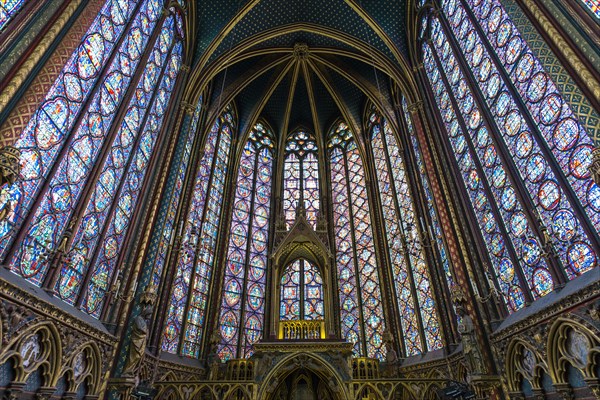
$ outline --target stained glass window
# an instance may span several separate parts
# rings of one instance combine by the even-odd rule
[[[402,152],[394,135],[386,120],[375,111],[370,114],[370,129],[372,148],[387,239],[396,293],[396,297],[403,333],[405,351],[408,356],[417,354],[442,347],[438,320],[427,270],[425,255],[411,193]]]
[[[219,323],[222,340],[219,346],[219,355],[222,360],[250,357],[253,353],[252,346],[262,335],[264,322],[267,256],[268,243],[274,143],[272,136],[264,124],[258,123],[252,130],[241,157],[238,173],[227,257]]]
[[[402,97],[402,108],[411,142],[413,149],[418,171],[420,176],[424,194],[426,199],[432,226],[426,231],[430,238],[435,241],[440,259],[444,270],[449,288],[455,285],[445,245],[441,228],[435,208],[433,195],[429,183],[424,162],[419,147],[418,139],[416,135],[408,108],[406,98]]]
[[[4,0],[0,2],[0,32],[5,28],[13,17],[19,12],[22,7],[26,2],[26,0]]]
[[[493,271],[509,309],[513,311],[523,307],[528,296],[532,300],[546,294],[565,279],[571,279],[595,267],[597,263],[599,217],[598,208],[599,189],[590,178],[592,141],[501,5],[497,0],[450,0],[442,2],[443,15],[431,19],[431,44],[423,43],[424,62],[434,97],[441,114],[455,158],[484,237]],[[463,60],[469,68],[463,71],[459,60]],[[455,49],[448,36],[453,36],[457,44]],[[546,257],[554,252],[558,257]]]
[[[292,225],[296,217],[296,210],[299,201],[303,200],[307,220],[315,226],[319,210],[319,184],[318,161],[317,153],[318,149],[315,137],[311,134],[303,130],[299,130],[290,135],[287,140],[285,149],[286,153],[284,167],[284,186],[283,207],[288,228]]]
[[[340,123],[330,134],[328,145],[328,152],[330,160],[331,186],[333,202],[333,216],[336,245],[335,255],[337,268],[340,303],[341,332],[343,337],[354,345],[355,355],[384,359],[382,336],[385,330],[385,322],[375,250],[363,163],[351,131],[345,123]]]
[[[23,164],[20,179],[11,189],[10,197],[18,201],[18,207],[8,219],[0,222],[0,254],[5,257],[9,245],[37,197],[38,193],[58,155],[83,109],[87,99],[94,91],[94,87],[100,87],[98,82],[104,75],[102,66],[106,65],[116,57],[115,47],[120,38],[125,34],[124,29],[136,8],[134,1],[122,2],[111,0],[106,3],[90,27],[79,46],[73,54],[14,146],[21,150]],[[100,114],[96,113],[82,121],[81,126],[96,129],[103,128]],[[73,165],[75,178],[80,177],[78,166],[89,158],[85,152],[90,147],[84,142],[75,143],[74,150],[81,146],[84,156],[80,163]],[[39,244],[33,243],[32,247],[38,252],[44,252],[45,241],[51,238],[44,237]],[[148,9],[149,0],[138,9],[137,20],[141,20],[144,9]],[[158,12],[158,1],[152,2],[153,19],[155,22]],[[126,46],[121,47],[126,51]]]
[[[64,255],[60,261],[55,289],[59,297],[98,318],[102,313],[104,296],[116,279],[115,269],[127,237],[131,220],[146,182],[147,169],[152,160],[182,61],[183,45],[179,11],[172,9],[167,14],[162,14],[162,1],[148,0],[140,3],[108,0],[105,4],[16,143],[22,154],[21,180],[11,188],[10,200],[17,204],[16,212],[0,225],[0,251],[4,257],[9,257],[11,269],[36,284],[53,283],[47,276],[49,263],[57,250]]]
[[[280,280],[281,291],[280,296],[280,320],[324,320],[323,292],[323,282],[321,274],[318,268],[310,262],[304,259],[298,259],[287,266],[284,271]]]
[[[234,125],[234,117],[230,106],[229,106],[214,123],[206,138],[204,155],[200,161],[183,232],[181,245],[177,259],[177,265],[162,343],[162,351],[177,353],[191,357],[198,357],[204,329],[204,320],[210,282],[214,266],[216,241],[221,211],[225,180],[228,168],[229,155]]]
[[[581,0],[586,7],[591,11],[596,18],[600,19],[600,2],[597,0]]]
[[[154,264],[152,278],[152,285],[159,287],[161,277],[166,261],[169,249],[172,244],[174,239],[173,235],[176,223],[175,219],[178,205],[180,201],[185,179],[188,173],[188,168],[192,151],[192,147],[197,136],[198,124],[202,107],[202,97],[200,97],[194,112],[182,154],[175,184],[165,220],[165,224],[162,232],[159,247]]]
[[[174,83],[174,77],[181,63],[182,43],[177,44],[170,59],[167,58],[174,42],[174,18],[170,17],[165,25],[158,41],[136,89],[137,93],[131,100],[101,171],[99,178],[81,218],[82,222],[76,232],[70,249],[66,256],[67,262],[63,267],[57,286],[58,294],[68,302],[73,303],[84,282],[84,275],[90,263],[96,267],[88,278],[87,298],[83,305],[85,310],[95,316],[100,310],[99,306],[114,271],[114,265],[142,184],[147,165],[150,159]],[[167,66],[160,82],[151,75],[159,74],[163,66]],[[110,210],[119,190],[118,184],[125,175],[117,202]],[[111,219],[104,240],[100,241],[105,226]],[[115,223],[119,232],[114,232]],[[137,151],[132,151],[137,144]],[[156,91],[152,104],[152,96]],[[99,254],[93,255],[97,249]]]

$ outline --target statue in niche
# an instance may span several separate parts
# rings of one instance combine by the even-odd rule
[[[209,351],[207,357],[207,365],[209,372],[209,379],[213,380],[218,379],[219,370],[219,366],[221,362],[218,352],[218,346],[221,340],[221,336],[218,330],[214,330],[212,334],[210,340],[210,346]]]
[[[19,179],[21,168],[20,161],[21,153],[19,149],[11,146],[7,146],[0,149],[0,221],[13,219],[19,203],[20,195],[11,191],[11,188],[18,178]]]
[[[381,364],[383,376],[388,377],[397,377],[398,367],[401,360],[400,360],[394,347],[394,339],[392,333],[388,330],[386,330],[383,335],[383,339],[386,351],[386,361]]]
[[[148,322],[152,315],[153,309],[152,304],[145,304],[140,313],[135,318],[131,336],[131,340],[126,365],[123,371],[123,376],[133,377],[138,375],[142,362],[145,351],[149,329]]]
[[[20,162],[21,152],[20,150],[12,146],[7,146],[0,149],[0,186],[7,184],[12,186],[19,177],[21,170],[21,166]]]
[[[471,318],[462,305],[456,307],[457,314],[462,318],[458,326],[458,331],[461,335],[463,347],[463,354],[467,363],[471,375],[478,375],[485,374],[486,371],[484,366],[482,354],[478,345],[476,334],[472,318]]]
[[[588,355],[591,349],[589,342],[585,335],[575,330],[571,329],[568,333],[567,338],[567,351],[578,365],[582,366],[586,366],[588,362]]]
[[[153,285],[149,285],[141,296],[140,301],[141,312],[134,318],[128,355],[123,372],[123,376],[128,377],[138,377],[142,364],[149,332],[149,322],[153,313],[153,305],[157,297],[156,289]]]
[[[397,363],[398,359],[397,354],[393,347],[393,343],[391,342],[386,342],[385,346],[386,348],[386,362],[389,364],[393,365]]]

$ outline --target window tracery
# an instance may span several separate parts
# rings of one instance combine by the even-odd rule
[[[448,285],[448,289],[454,286],[454,279],[444,240],[442,231],[434,204],[433,194],[430,187],[425,166],[419,146],[418,139],[415,132],[406,99],[402,97],[402,108],[408,131],[413,149],[413,153],[415,157],[418,172],[421,177],[422,188],[427,202],[431,223],[431,227],[428,232],[430,239],[435,241]]]
[[[43,102],[15,145],[21,150],[22,158],[32,160],[22,169],[20,182],[12,187],[12,197],[16,197],[21,204],[10,220],[2,222],[0,233],[0,250],[5,257],[8,243],[14,236],[14,229],[19,227],[31,206],[41,185],[48,174],[71,129],[102,74],[101,67],[110,61],[114,49],[125,30],[126,25],[135,8],[133,2],[119,3],[115,0],[107,2],[91,26],[79,47],[65,66]],[[83,121],[95,129],[101,126],[99,122],[100,115],[94,114],[94,118]],[[111,29],[102,30],[102,24]],[[138,23],[142,16],[137,16]],[[156,20],[157,14],[152,17]]]
[[[217,118],[207,136],[204,153],[199,165],[194,185],[191,202],[187,213],[181,247],[177,259],[176,271],[162,344],[163,351],[180,354],[191,357],[198,357],[205,326],[204,325],[209,288],[216,256],[215,251],[224,187],[228,166],[231,141],[235,126],[233,112],[229,105],[224,112]]]
[[[431,19],[431,42],[422,43],[424,64],[434,97],[441,114],[455,158],[481,229],[492,266],[505,301],[510,311],[517,310],[529,302],[550,292],[555,287],[597,266],[598,218],[598,187],[590,178],[592,142],[573,112],[498,1],[462,0],[442,1],[442,15]]]
[[[264,326],[267,256],[269,229],[274,143],[271,133],[263,123],[257,123],[252,130],[242,154],[238,171],[226,263],[219,323],[222,340],[219,346],[219,355],[222,360],[233,358],[247,358],[253,354],[252,345],[258,341],[262,335]]]
[[[164,14],[161,0],[148,0],[141,2],[107,0],[103,7],[15,144],[21,152],[21,179],[1,198],[16,204],[14,213],[0,223],[0,253],[13,271],[39,286],[44,285],[55,290],[60,298],[97,318],[102,314],[105,294],[116,279],[115,269],[128,233],[131,219],[136,209],[162,128],[183,56],[181,15],[174,7]],[[49,268],[57,262],[57,272]]]
[[[385,319],[380,288],[380,273],[377,265],[363,163],[351,131],[345,123],[340,123],[331,131],[328,146],[328,153],[330,160],[331,188],[333,203],[333,215],[336,251],[335,255],[338,275],[338,284],[340,291],[340,313],[342,337],[354,344],[354,351],[356,355],[372,357],[383,360],[384,352],[382,336],[385,330]]]
[[[284,164],[284,179],[283,208],[288,229],[292,225],[296,218],[296,211],[299,201],[303,201],[307,220],[315,227],[319,209],[319,180],[318,157],[317,153],[318,149],[316,139],[314,135],[303,130],[297,130],[288,137],[285,150],[286,154]]]
[[[153,269],[152,283],[155,287],[159,287],[162,273],[165,266],[169,248],[175,238],[173,236],[176,225],[176,219],[177,208],[180,201],[185,179],[188,173],[189,164],[192,153],[192,148],[197,136],[198,125],[202,108],[202,95],[196,106],[192,119],[181,157],[181,163],[177,172],[177,176],[170,203],[165,220],[165,224],[162,232],[159,247]]]
[[[281,276],[280,282],[281,286],[280,303],[280,321],[295,320],[320,320],[324,319],[323,289],[323,280],[319,269],[312,263],[304,259],[298,259],[288,265]]]
[[[442,342],[439,330],[439,324],[427,269],[427,263],[415,211],[402,151],[387,121],[376,112],[371,112],[369,119],[369,128],[372,144],[372,149],[386,233],[399,312],[403,333],[405,351],[408,356],[441,348]]]

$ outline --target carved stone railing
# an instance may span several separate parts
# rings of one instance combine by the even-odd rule
[[[367,380],[377,379],[380,377],[379,366],[379,361],[378,359],[363,357],[357,357],[352,360],[352,371],[353,379],[358,380],[368,379]]]
[[[289,321],[279,321],[279,339],[288,340],[313,340],[324,339],[326,338],[325,329],[325,322],[322,320],[293,320]]]
[[[247,359],[231,359],[227,361],[227,368],[225,378],[226,380],[235,381],[249,381],[254,379],[254,361]]]

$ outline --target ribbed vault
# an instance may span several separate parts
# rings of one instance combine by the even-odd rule
[[[190,103],[209,88],[207,121],[212,121],[224,106],[233,101],[238,111],[240,124],[239,135],[244,137],[253,125],[261,118],[270,124],[280,139],[296,127],[303,127],[323,138],[335,121],[340,118],[346,121],[354,132],[363,132],[360,124],[366,103],[373,102],[394,125],[395,119],[393,93],[399,90],[409,95],[415,90],[406,58],[406,15],[414,6],[412,1],[388,2],[384,5],[376,1],[345,0],[327,1],[306,0],[291,3],[280,0],[256,0],[245,2],[211,2],[207,4],[197,3],[197,36],[195,60],[186,96]]]

